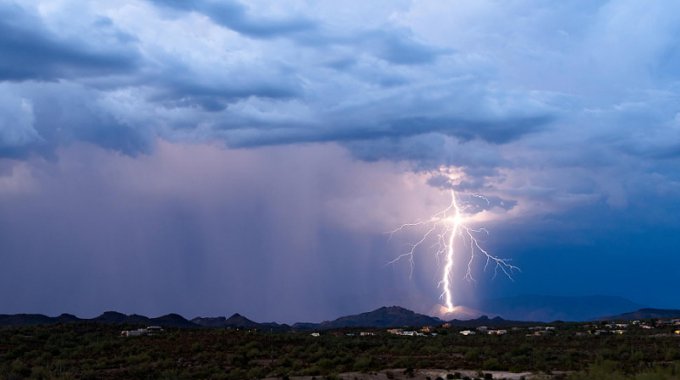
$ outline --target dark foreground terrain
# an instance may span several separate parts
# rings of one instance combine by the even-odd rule
[[[460,327],[438,327],[421,330],[347,329],[323,331],[317,337],[308,332],[270,332],[216,328],[167,329],[148,335],[123,337],[120,330],[135,329],[141,326],[120,326],[95,323],[76,323],[0,328],[0,379],[124,379],[137,378],[190,379],[199,378],[222,379],[299,378],[391,379],[484,378],[651,379],[680,379],[680,336],[677,332],[680,322],[668,320],[613,324],[608,322],[577,323],[511,327],[500,330],[473,329],[474,335],[462,335]]]

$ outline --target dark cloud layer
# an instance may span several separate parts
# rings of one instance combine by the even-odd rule
[[[412,117],[395,120],[386,120],[379,125],[360,125],[342,124],[337,120],[338,126],[299,126],[283,127],[278,130],[282,133],[275,131],[255,134],[250,137],[239,137],[227,141],[232,145],[238,147],[290,144],[306,142],[334,142],[371,141],[387,138],[398,140],[409,137],[433,133],[459,138],[462,142],[477,139],[496,144],[506,143],[515,140],[528,133],[538,130],[549,122],[550,117],[536,117],[514,120],[495,121],[475,120],[438,119],[423,117]]]
[[[17,157],[38,151],[47,152],[62,143],[79,140],[131,154],[145,150],[150,144],[149,123],[160,127],[155,132],[164,137],[185,132],[188,118],[203,128],[196,128],[198,139],[223,138],[229,145],[241,147],[312,142],[346,142],[404,138],[437,132],[464,141],[479,139],[502,145],[550,124],[552,111],[545,109],[522,109],[518,106],[505,110],[491,112],[473,101],[487,102],[485,90],[466,85],[447,88],[446,81],[423,85],[410,73],[377,98],[363,98],[355,78],[347,82],[352,86],[333,94],[326,85],[346,86],[342,76],[324,81],[327,55],[351,59],[354,63],[342,75],[356,76],[353,70],[364,71],[361,52],[384,60],[386,72],[401,71],[400,65],[433,63],[444,50],[431,47],[415,40],[411,31],[403,27],[387,26],[381,29],[366,26],[340,34],[306,17],[256,16],[241,3],[204,1],[188,4],[177,2],[154,2],[164,9],[169,8],[181,13],[169,22],[182,22],[184,13],[195,12],[207,15],[212,22],[244,36],[264,39],[262,49],[272,49],[272,54],[264,55],[255,63],[244,49],[216,51],[224,60],[216,61],[208,55],[192,61],[180,54],[169,53],[166,47],[145,43],[144,37],[124,28],[109,16],[96,14],[83,17],[75,33],[61,34],[43,20],[44,15],[29,7],[13,4],[3,5],[2,39],[0,45],[5,58],[0,77],[6,81],[63,81],[64,94],[60,94],[56,86],[48,92],[50,99],[35,86],[6,88],[14,95],[19,93],[36,125],[24,126],[22,134],[33,136],[33,142],[0,136],[5,156]],[[95,100],[124,94],[129,97],[120,106],[149,117],[158,110],[169,114],[160,122],[154,120],[129,122],[126,115],[111,116],[111,111]],[[319,67],[314,58],[296,62],[289,59],[296,49],[324,57]],[[293,45],[281,52],[272,37],[283,37]],[[474,108],[456,105],[448,112],[440,103],[462,101]],[[357,79],[373,81],[372,76],[357,72]],[[192,47],[179,44],[173,49],[191,51]],[[82,100],[59,100],[69,96],[82,96]],[[238,43],[248,46],[254,44],[246,39]],[[45,103],[54,103],[51,107],[40,106]],[[156,8],[147,8],[155,16]],[[179,119],[168,116],[180,113]]]
[[[305,17],[289,18],[281,19],[261,17],[254,17],[248,13],[248,11],[244,5],[235,1],[220,1],[204,0],[191,2],[187,2],[178,0],[153,0],[154,3],[164,6],[184,11],[192,11],[199,12],[210,18],[213,22],[247,36],[257,38],[279,38],[294,34],[314,31],[318,26],[314,21]]]
[[[62,38],[45,27],[38,16],[14,4],[0,4],[0,49],[2,56],[0,63],[0,80],[9,81],[42,80],[52,81],[66,78],[105,75],[112,75],[134,71],[139,61],[139,57],[134,47],[122,43],[118,46],[100,47],[97,42],[84,39],[70,39]]]

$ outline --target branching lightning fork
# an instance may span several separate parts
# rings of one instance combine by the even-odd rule
[[[458,203],[455,191],[451,190],[451,202],[447,208],[436,213],[426,221],[404,224],[391,232],[390,236],[405,229],[421,227],[427,228],[422,238],[410,245],[410,249],[389,262],[393,264],[402,260],[408,260],[411,266],[411,275],[414,267],[414,257],[419,247],[431,240],[436,241],[432,247],[438,260],[443,256],[444,260],[444,266],[441,279],[437,285],[442,288],[441,296],[449,312],[454,309],[451,280],[456,254],[456,242],[459,240],[470,248],[470,253],[464,278],[469,281],[475,281],[472,274],[475,257],[480,256],[485,260],[484,270],[486,271],[490,264],[494,266],[494,279],[499,271],[511,279],[514,271],[519,271],[518,267],[510,264],[508,260],[499,258],[491,254],[480,245],[476,235],[480,233],[489,233],[485,228],[474,229],[465,225],[466,217]]]

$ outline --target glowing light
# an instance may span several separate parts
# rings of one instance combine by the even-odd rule
[[[464,278],[469,281],[476,281],[472,275],[474,258],[481,255],[485,261],[484,270],[486,271],[490,264],[494,264],[494,279],[500,270],[511,280],[514,270],[520,271],[518,267],[510,264],[508,260],[499,258],[491,254],[480,245],[476,235],[482,233],[489,234],[485,228],[474,229],[465,224],[469,216],[464,213],[458,202],[455,191],[451,190],[451,202],[447,208],[436,213],[425,221],[404,224],[392,231],[390,235],[405,229],[415,227],[425,227],[426,229],[422,237],[410,246],[408,251],[396,257],[390,265],[407,258],[411,266],[411,275],[415,264],[414,257],[419,247],[430,240],[436,241],[433,246],[437,259],[443,256],[444,262],[441,278],[438,284],[442,289],[441,297],[449,313],[455,310],[452,291],[452,275],[457,254],[456,249],[456,243],[467,245],[470,249]]]

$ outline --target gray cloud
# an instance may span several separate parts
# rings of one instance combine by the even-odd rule
[[[139,58],[134,46],[129,46],[122,36],[118,35],[118,45],[104,49],[96,45],[100,42],[83,39],[64,39],[46,29],[38,16],[17,5],[5,3],[0,6],[0,49],[2,56],[0,63],[0,80],[18,81],[29,80],[55,80],[63,78],[86,76],[111,75],[133,71],[137,66]],[[101,21],[92,28],[108,27],[107,23],[102,24]]]
[[[7,91],[0,90],[0,157],[20,157],[25,156],[28,150],[33,147],[42,143],[43,141],[38,132],[33,128],[34,118],[33,106],[25,99],[19,98]]]
[[[454,12],[444,4],[433,9],[407,2],[395,8],[369,9],[362,22],[352,23],[321,3],[311,10],[265,10],[252,3],[204,1],[189,3],[167,1],[133,2],[134,14],[98,6],[78,8],[78,21],[67,31],[54,26],[64,22],[64,12],[40,12],[30,6],[4,5],[0,48],[7,59],[0,78],[6,83],[0,155],[7,157],[27,157],[32,151],[47,155],[61,145],[84,141],[128,154],[152,151],[154,139],[205,141],[221,140],[231,147],[250,148],[268,145],[337,142],[361,160],[410,162],[415,170],[430,170],[441,165],[461,166],[467,178],[458,185],[459,190],[494,189],[508,170],[529,176],[539,170],[571,172],[569,184],[542,184],[538,193],[556,195],[560,188],[583,192],[583,183],[599,184],[598,176],[619,174],[622,161],[643,169],[643,161],[658,167],[665,178],[673,178],[663,162],[677,159],[677,72],[670,67],[677,57],[677,43],[670,37],[678,30],[672,14],[652,6],[644,16],[660,22],[643,24],[627,23],[638,10],[634,5],[594,4],[589,19],[579,7],[564,6],[528,13],[521,26],[512,15],[524,12],[523,4],[502,8],[487,4],[479,14],[470,3],[462,2]],[[629,35],[630,46],[641,54],[623,54],[616,35]],[[625,193],[625,185],[608,186],[608,193]],[[38,87],[33,81],[53,80],[52,84]],[[580,167],[597,167],[598,173],[580,171]],[[587,191],[599,192],[604,185],[591,185]],[[654,44],[645,43],[643,36],[653,36]],[[474,23],[474,35],[465,31]]]
[[[301,16],[282,19],[259,17],[251,15],[243,4],[236,1],[222,1],[204,0],[188,2],[177,0],[151,0],[156,4],[184,11],[200,12],[210,18],[213,22],[247,36],[255,38],[279,38],[288,35],[314,31],[319,26],[312,20]]]
[[[373,30],[361,34],[357,39],[361,41],[379,57],[389,62],[397,64],[406,65],[428,64],[434,62],[438,57],[446,52],[445,50],[432,47],[417,41],[406,31],[399,30]]]
[[[408,28],[387,25],[383,28],[364,27],[343,34],[326,30],[321,21],[310,21],[304,17],[276,20],[253,16],[240,2],[218,3],[206,1],[196,3],[160,2],[161,7],[185,12],[192,11],[208,15],[213,22],[248,36],[263,40],[261,48],[271,52],[252,59],[244,50],[216,50],[223,60],[212,59],[203,47],[193,61],[148,42],[144,35],[124,27],[115,17],[85,12],[79,28],[91,28],[91,35],[65,36],[49,27],[37,12],[14,5],[4,7],[5,42],[0,48],[11,58],[7,61],[13,70],[4,70],[4,80],[67,80],[62,94],[53,87],[44,94],[35,85],[18,88],[27,104],[38,104],[32,111],[36,124],[21,128],[35,141],[18,141],[16,132],[6,133],[4,155],[19,156],[31,151],[50,150],[62,143],[84,141],[127,153],[147,151],[152,132],[169,139],[176,135],[188,136],[187,121],[192,119],[203,127],[195,129],[197,139],[222,138],[230,145],[239,147],[333,141],[347,143],[388,138],[396,141],[414,136],[436,133],[466,141],[479,139],[501,145],[543,128],[552,120],[551,112],[536,106],[511,105],[500,111],[473,104],[475,100],[483,102],[492,94],[476,85],[463,84],[456,90],[445,87],[451,84],[450,78],[427,79],[433,83],[421,85],[417,72],[404,68],[437,63],[437,58],[447,50],[432,48],[418,40]],[[96,99],[109,99],[115,91],[131,94],[126,115],[119,113],[114,117]],[[326,53],[356,62],[336,78],[328,78]],[[348,96],[374,82],[383,88],[371,99],[357,93],[356,100],[347,102]],[[293,50],[282,50],[274,37],[284,37],[293,44]],[[459,103],[452,110],[441,112],[443,102]],[[161,118],[146,123],[132,113]],[[190,52],[193,47],[177,43],[174,50]],[[382,68],[372,68],[371,57],[382,59]],[[296,61],[297,49],[310,53],[300,61]],[[350,56],[355,50],[368,52],[369,56]],[[183,114],[182,118],[166,117],[162,113]],[[63,100],[67,94],[84,98]],[[246,39],[239,43],[253,45]],[[394,154],[385,152],[382,159]]]
[[[151,80],[156,86],[148,100],[152,102],[159,103],[168,108],[182,108],[198,106],[208,111],[223,111],[232,103],[253,97],[277,100],[284,100],[294,98],[301,95],[300,85],[294,79],[272,75],[267,78],[250,78],[251,74],[244,72],[244,77],[234,71],[227,76],[203,81],[200,73],[192,72],[183,67],[172,66],[166,68],[161,74],[156,76]]]
[[[289,144],[308,142],[327,142],[332,141],[339,142],[372,141],[390,137],[396,141],[409,137],[433,133],[438,133],[442,135],[456,137],[464,141],[478,139],[497,144],[507,143],[544,126],[550,121],[550,117],[532,117],[514,120],[493,121],[479,120],[439,119],[424,117],[413,117],[395,120],[385,120],[376,125],[351,125],[352,120],[344,123],[337,121],[338,125],[310,127],[299,127],[282,128],[277,131],[263,129],[264,133],[259,133],[260,129],[254,128],[255,133],[250,135],[237,135],[228,139],[229,144],[236,147]],[[383,152],[383,157],[375,156],[375,158],[387,158],[391,155],[387,152]]]
[[[224,1],[202,0],[189,3],[176,0],[152,0],[154,4],[186,12],[198,12],[205,15],[217,24],[249,37],[259,39],[288,38],[303,46],[312,46],[316,48],[322,48],[333,46],[361,47],[374,55],[391,63],[406,65],[428,64],[434,62],[439,55],[447,53],[447,50],[434,48],[416,40],[408,30],[386,26],[382,29],[370,29],[346,33],[333,32],[324,29],[322,24],[304,16],[297,16],[286,18],[256,17],[252,16],[244,5],[235,1]]]

